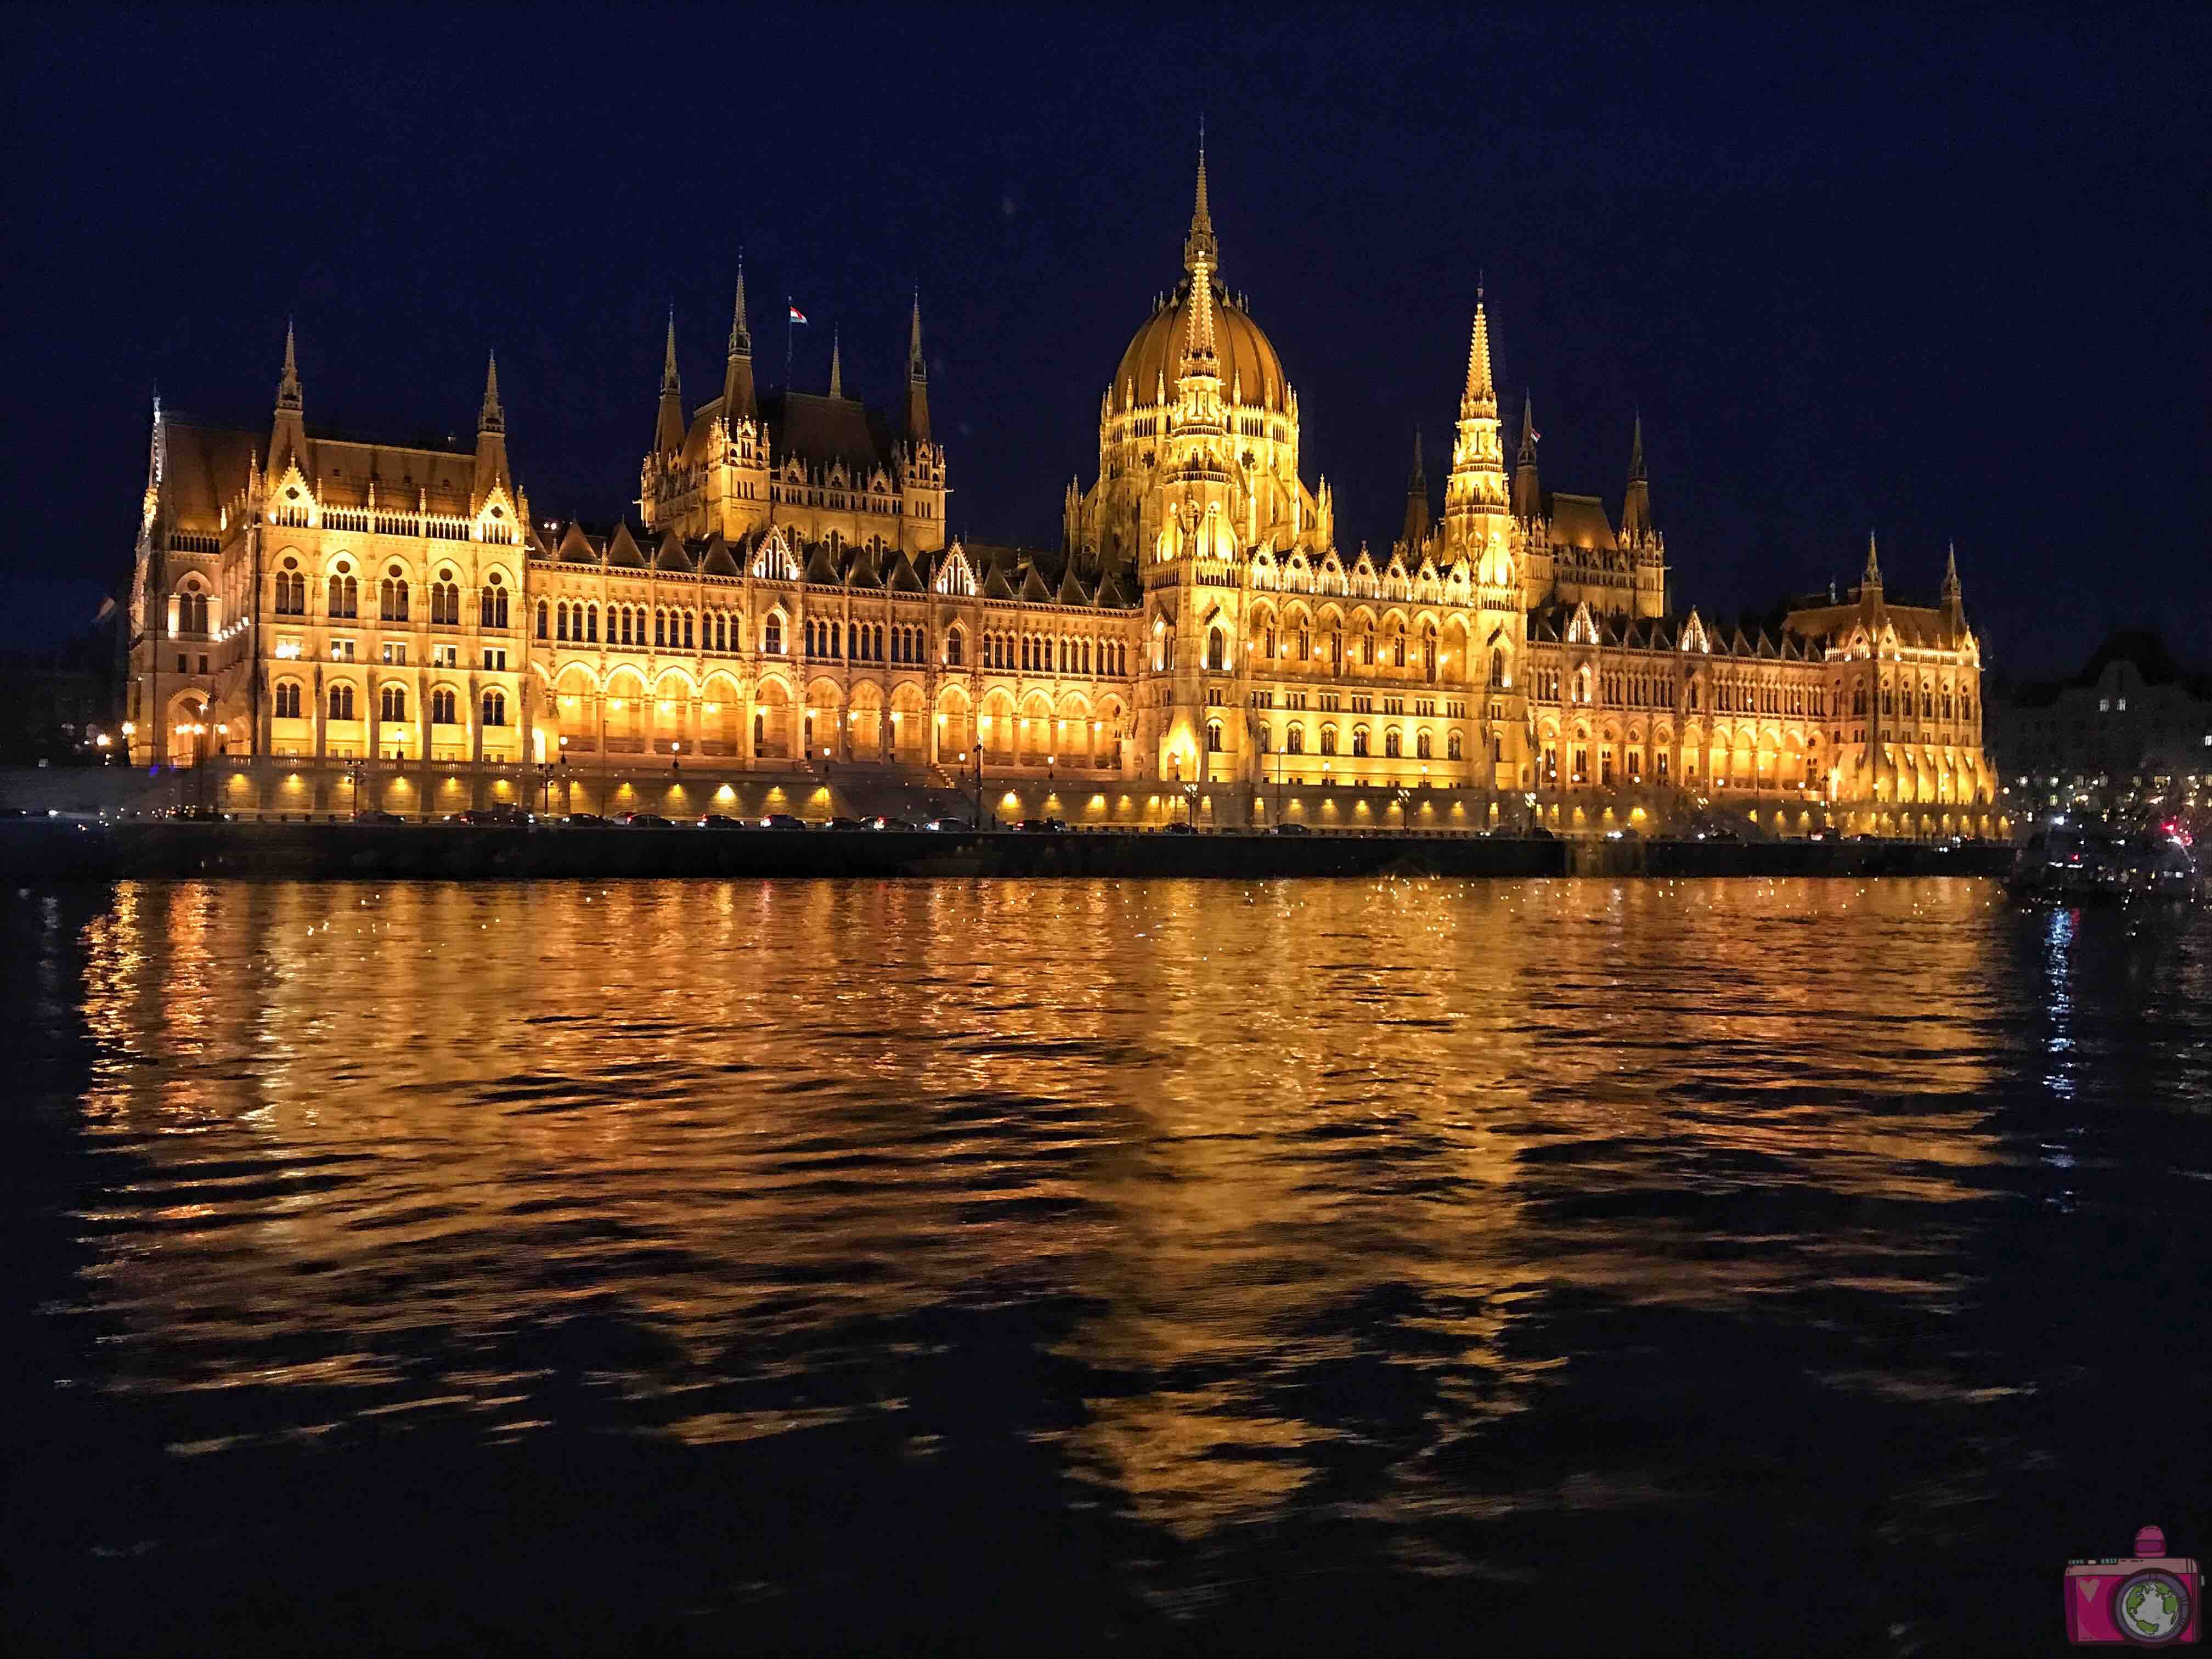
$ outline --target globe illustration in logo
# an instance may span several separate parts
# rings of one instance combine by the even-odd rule
[[[2170,1640],[2179,1634],[2188,1621],[2188,1591],[2180,1580],[2172,1573],[2154,1570],[2134,1574],[2121,1586],[2114,1603],[2116,1619],[2124,1634],[2134,1641],[2154,1644]]]

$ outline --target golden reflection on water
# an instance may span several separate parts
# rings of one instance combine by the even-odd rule
[[[1985,1133],[1993,890],[1981,883],[700,883],[501,885],[125,885],[91,926],[86,1022],[99,1047],[85,1115],[136,1169],[83,1223],[100,1254],[85,1292],[125,1333],[105,1387],[131,1391],[297,1390],[295,1420],[179,1442],[179,1456],[400,1420],[463,1418],[489,1438],[525,1438],[561,1420],[547,1366],[512,1360],[514,1334],[591,1315],[637,1332],[585,1380],[629,1431],[712,1443],[907,1409],[896,1385],[819,1387],[928,1347],[946,1310],[1065,1307],[1038,1342],[1089,1383],[1069,1422],[1031,1431],[1120,1510],[1188,1539],[1304,1501],[1333,1454],[1363,1438],[1362,1393],[1403,1383],[1425,1425],[1361,1504],[1384,1511],[1525,1503],[1438,1474],[1577,1364],[1546,1323],[1565,1298],[1717,1312],[1823,1288],[1940,1307],[1956,1296]],[[1560,1500],[1596,1504],[1654,1501],[1627,1480]]]

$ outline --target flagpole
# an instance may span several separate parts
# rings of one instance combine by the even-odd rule
[[[796,306],[787,292],[787,368],[785,385],[787,394],[790,389],[792,378],[793,346],[794,330],[793,316]]]

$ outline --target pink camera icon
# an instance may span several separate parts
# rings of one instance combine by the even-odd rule
[[[2137,1532],[2133,1557],[2069,1562],[2063,1578],[2068,1639],[2074,1644],[2108,1644],[2156,1646],[2198,1642],[2203,1578],[2196,1559],[2166,1556],[2165,1535],[2157,1526],[2147,1526]]]

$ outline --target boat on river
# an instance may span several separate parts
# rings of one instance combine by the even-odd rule
[[[2204,878],[2191,846],[2183,836],[2162,830],[2148,833],[2113,831],[2101,827],[2059,825],[2037,830],[2019,854],[2007,886],[2015,899],[2067,904],[2112,902],[2192,902],[2204,896]]]

